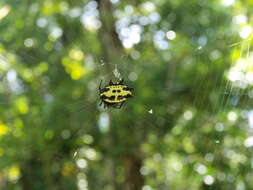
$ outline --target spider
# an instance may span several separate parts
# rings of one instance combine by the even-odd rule
[[[99,87],[100,101],[101,99],[100,107],[103,103],[104,107],[104,108],[109,107],[117,108],[120,109],[124,103],[125,103],[128,98],[132,97],[132,94],[133,88],[130,88],[125,84],[123,79],[122,79],[117,83],[115,84],[110,80],[109,84],[103,88],[101,88],[102,80],[101,81]]]

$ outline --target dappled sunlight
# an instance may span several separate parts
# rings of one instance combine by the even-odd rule
[[[185,189],[189,190],[224,189],[248,190],[253,188],[253,153],[253,103],[253,68],[252,35],[253,31],[251,1],[233,0],[202,1],[164,0],[153,1],[93,0],[60,0],[40,0],[29,3],[25,0],[0,3],[0,50],[0,189],[8,190],[19,189],[43,189],[116,190],[120,189],[135,190]],[[100,104],[105,95],[110,105],[107,109]],[[122,91],[132,92],[128,100]],[[123,101],[121,107],[115,106],[119,101]]]
[[[26,97],[22,96],[18,98],[17,98],[14,103],[16,110],[21,114],[27,114],[29,110],[28,99]]]
[[[252,33],[252,27],[248,25],[246,25],[242,27],[239,33],[240,37],[243,39],[245,39],[249,37]]]
[[[11,7],[8,5],[3,5],[5,6],[0,6],[0,22],[1,20],[2,19],[8,15],[11,10]]]
[[[0,123],[0,136],[6,135],[9,131],[9,130],[8,126],[2,123]]]
[[[99,13],[97,9],[97,2],[95,1],[90,1],[83,9],[84,11],[81,17],[81,21],[85,28],[90,31],[94,31],[98,30],[101,26],[101,21],[98,19]]]
[[[221,0],[224,6],[232,6],[235,2],[235,0]]]
[[[16,182],[19,178],[21,174],[20,175],[20,170],[18,166],[12,166],[12,167],[8,169],[8,179],[13,182]]]
[[[69,57],[64,57],[62,60],[62,64],[64,65],[66,72],[70,74],[70,75],[73,80],[77,80],[84,76],[86,73],[86,69],[84,65],[84,55],[81,50],[75,49],[71,49],[69,52]]]
[[[228,73],[228,79],[232,82],[238,87],[245,88],[248,86],[249,86],[253,85],[253,56],[250,54],[248,58],[242,58],[238,59],[236,63],[231,67]]]

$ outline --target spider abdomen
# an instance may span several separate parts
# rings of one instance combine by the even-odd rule
[[[129,88],[126,84],[123,83],[123,81],[122,79],[119,83],[115,84],[110,81],[110,83],[106,86],[103,88],[101,88],[101,83],[99,88],[100,94],[101,103],[104,103],[104,107],[108,106],[119,107],[119,109],[128,98],[132,97],[132,94],[133,88]]]

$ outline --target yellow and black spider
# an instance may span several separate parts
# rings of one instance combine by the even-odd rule
[[[132,97],[132,94],[133,88],[129,88],[126,84],[125,85],[123,79],[119,82],[115,84],[110,80],[109,84],[103,88],[101,88],[102,80],[100,83],[99,88],[100,98],[101,100],[100,107],[103,103],[104,107],[104,108],[109,107],[118,108],[120,109],[125,102],[126,102],[128,98]]]

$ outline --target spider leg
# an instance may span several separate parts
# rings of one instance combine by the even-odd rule
[[[99,106],[102,106],[103,101],[101,99]]]
[[[110,80],[109,85],[114,85],[112,81],[113,80]]]
[[[124,102],[122,102],[119,107],[120,110],[122,106],[123,106]]]
[[[101,93],[101,89],[102,81],[101,79],[99,86],[99,90]]]
[[[123,77],[118,84],[123,85],[124,81]]]

